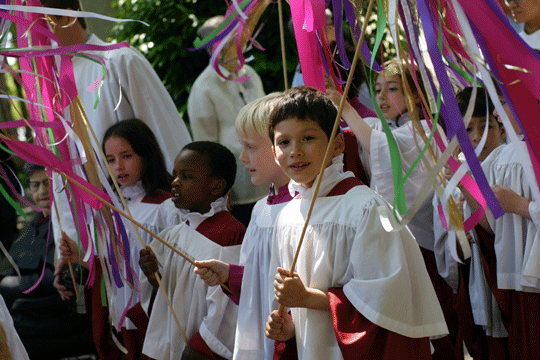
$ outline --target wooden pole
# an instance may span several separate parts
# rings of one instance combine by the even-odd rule
[[[289,272],[289,276],[293,275],[296,264],[303,241],[320,186],[325,170],[325,164],[327,164],[330,158],[332,152],[333,144],[341,118],[341,117],[346,99],[346,95],[350,88],[353,76],[358,60],[362,43],[364,39],[369,17],[372,11],[374,3],[374,0],[370,0],[359,40],[357,44],[356,50],[347,81],[344,91],[344,95],[342,96],[328,145],[318,178],[315,186],[314,193],[309,206],[305,222],[291,267]],[[282,315],[285,310],[285,307],[280,305],[278,312]]]

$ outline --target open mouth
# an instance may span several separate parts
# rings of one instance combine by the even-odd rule
[[[303,170],[310,164],[306,162],[302,162],[300,163],[296,163],[289,166],[293,171],[298,172]]]
[[[123,181],[127,179],[129,175],[125,174],[122,174],[117,176],[117,181]]]

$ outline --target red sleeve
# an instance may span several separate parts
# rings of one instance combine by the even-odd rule
[[[343,133],[345,142],[344,159],[343,159],[345,171],[351,171],[354,173],[355,177],[362,181],[363,184],[369,185],[369,180],[366,173],[358,152],[358,145],[357,140],[352,130],[348,129],[343,131]]]
[[[239,265],[229,264],[229,279],[227,285],[231,292],[228,292],[222,288],[225,294],[238,306],[239,302],[241,291],[241,286],[243,277],[244,267]]]
[[[213,360],[226,360],[226,359],[212,352],[211,350],[204,340],[201,336],[199,332],[197,332],[189,342],[189,346],[190,345],[197,351]]]
[[[227,211],[221,211],[211,217],[206,219],[197,227],[197,231],[212,241],[222,246],[232,246],[241,244],[246,230],[245,226],[237,220]]]
[[[368,360],[393,360],[432,359],[429,338],[409,338],[387,330],[372,323],[359,313],[346,297],[342,288],[330,288],[328,292],[334,329],[342,354],[345,360],[359,359]]]
[[[296,341],[296,337],[294,337],[289,340],[285,342],[279,341],[276,340],[274,349],[273,360],[298,360],[298,355]]]

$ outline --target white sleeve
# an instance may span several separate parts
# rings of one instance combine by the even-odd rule
[[[455,294],[457,291],[459,281],[458,274],[458,263],[452,255],[451,247],[455,248],[458,246],[456,236],[449,236],[449,233],[443,225],[439,215],[438,207],[440,204],[440,200],[436,194],[433,196],[433,221],[435,241],[434,244],[434,251],[438,272],[452,288]]]
[[[9,312],[2,296],[0,294],[0,323],[5,333],[6,339],[6,344],[0,344],[0,348],[6,345],[9,350],[13,359],[18,360],[28,360],[29,358],[27,353],[15,329],[12,318]]]
[[[213,101],[210,92],[211,90],[203,86],[199,86],[191,92],[188,99],[188,115],[194,140],[199,141],[208,141],[219,142],[220,123],[217,113],[217,109]]]
[[[111,65],[113,74],[121,81],[122,93],[132,108],[134,116],[147,124],[154,133],[165,157],[167,168],[172,171],[174,160],[184,145],[192,141],[186,126],[168,92],[149,62],[135,49],[130,48],[129,52],[125,51],[115,58]]]

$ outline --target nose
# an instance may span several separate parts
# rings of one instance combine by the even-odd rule
[[[376,99],[384,99],[386,100],[388,95],[388,91],[386,87],[382,87],[378,95],[377,93]]]
[[[48,179],[44,181],[42,181],[39,185],[39,187],[38,192],[43,196],[49,193],[49,181]]]
[[[243,147],[239,157],[240,162],[244,163],[245,165],[248,161],[248,157],[247,156],[245,147]]]
[[[292,157],[297,157],[303,154],[302,144],[298,141],[293,141],[292,143],[290,155]]]
[[[481,133],[480,129],[474,128],[472,130],[470,139],[473,144],[478,144],[482,136],[482,131]]]

